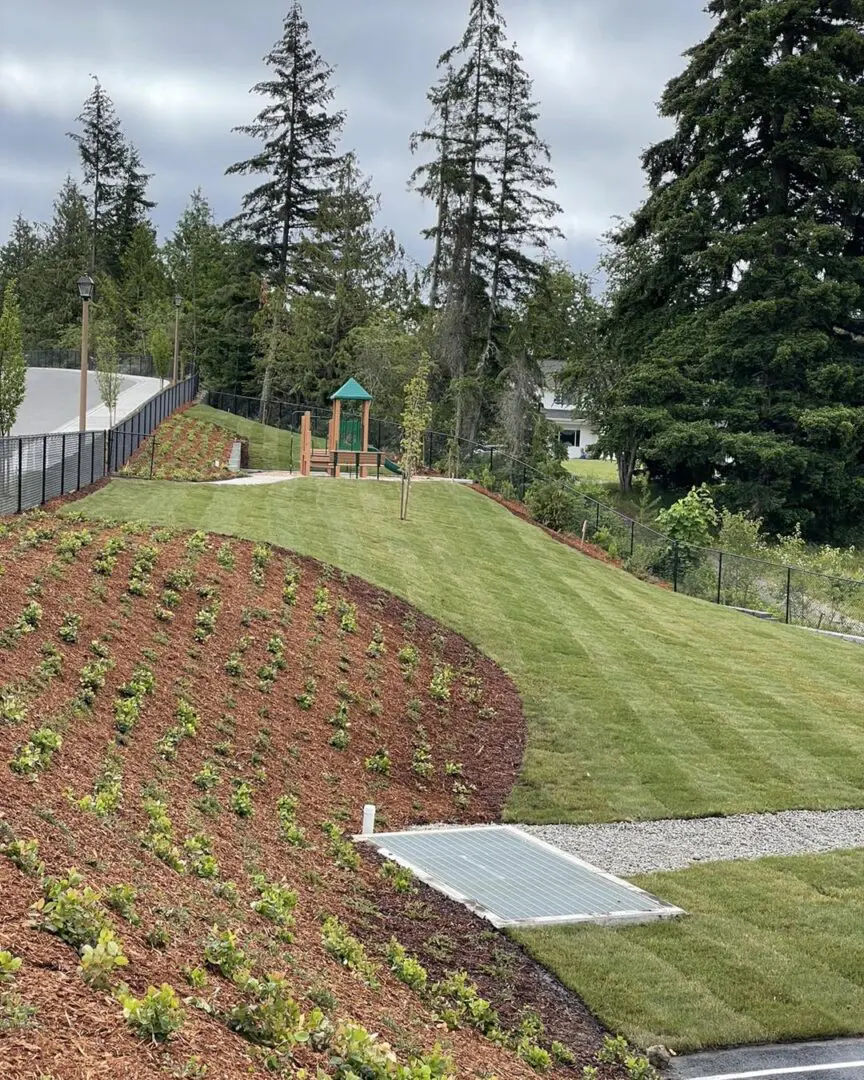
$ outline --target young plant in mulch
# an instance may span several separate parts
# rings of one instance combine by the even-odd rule
[[[16,838],[6,824],[0,820],[0,854],[9,859],[17,869],[28,876],[41,879],[45,873],[45,867],[39,856],[39,841],[35,838],[24,840]]]
[[[79,683],[80,689],[76,699],[76,705],[85,708],[89,708],[94,704],[97,694],[105,685],[108,673],[115,665],[114,660],[109,656],[100,656],[95,660],[87,662],[82,668],[79,674]]]
[[[110,927],[100,893],[85,883],[84,879],[77,870],[71,869],[64,878],[44,877],[41,882],[42,896],[32,908],[32,925],[37,929],[53,933],[67,944],[80,951],[85,945],[96,946],[101,932]]]
[[[209,549],[209,543],[207,534],[199,530],[188,537],[185,543],[185,549],[187,557],[192,561],[196,560]]]
[[[325,619],[331,608],[329,591],[327,587],[322,585],[318,585],[315,590],[313,604],[313,613],[316,619],[322,620]]]
[[[454,670],[449,664],[436,664],[429,688],[429,694],[432,699],[438,701],[449,701],[451,697],[451,689],[456,677]]]
[[[68,644],[75,644],[78,640],[82,618],[81,614],[70,612],[64,615],[64,618],[58,630],[58,635],[60,639]]]
[[[305,711],[310,711],[315,701],[317,689],[317,683],[314,678],[310,677],[304,681],[304,686],[303,691],[295,696],[295,700],[300,708]]]
[[[11,688],[3,688],[0,692],[0,724],[19,724],[25,722],[27,718],[27,707],[23,695]]]
[[[278,799],[276,808],[280,829],[280,837],[293,846],[303,846],[305,842],[305,836],[304,832],[297,823],[296,813],[299,801],[297,797],[286,793]]]
[[[352,871],[358,870],[360,863],[360,857],[354,844],[346,838],[340,827],[335,823],[329,820],[322,823],[321,829],[330,841],[330,853],[339,868]]]
[[[414,881],[414,876],[412,871],[390,860],[383,862],[379,871],[379,876],[390,883],[396,892],[402,894],[412,893],[417,891]]]
[[[37,1011],[36,1007],[29,1004],[16,992],[8,988],[15,980],[22,966],[22,959],[3,949],[0,953],[0,1034],[25,1029],[31,1026]]]
[[[260,544],[253,548],[250,575],[253,583],[259,588],[263,588],[265,581],[265,573],[273,555],[272,549],[266,545]]]
[[[233,789],[230,804],[231,808],[238,817],[245,818],[253,817],[254,811],[252,800],[252,787],[249,782],[237,779],[232,780]]]
[[[93,535],[89,530],[84,529],[61,532],[56,545],[57,555],[66,563],[71,563],[83,549],[93,543]]]
[[[1,644],[8,648],[13,648],[23,636],[27,636],[39,628],[44,612],[42,607],[36,600],[31,600],[25,607],[11,627],[3,635]]]
[[[204,763],[199,773],[194,777],[193,782],[200,790],[207,791],[213,790],[221,781],[219,770],[216,764],[208,761]]]
[[[183,873],[187,867],[181,852],[174,842],[173,824],[167,810],[167,804],[162,799],[145,799],[144,807],[148,820],[147,829],[138,835],[143,846],[169,867],[179,873]]]
[[[341,964],[359,976],[370,988],[377,988],[377,966],[369,959],[361,942],[350,934],[346,926],[335,916],[328,916],[324,921],[322,928],[322,943],[326,951]]]
[[[338,613],[340,617],[340,628],[343,632],[353,634],[358,631],[358,614],[357,605],[340,598],[338,605]]]
[[[135,908],[137,893],[134,887],[128,884],[118,883],[108,887],[104,894],[104,902],[107,907],[133,926],[140,926],[141,920]]]
[[[31,681],[37,688],[42,689],[63,672],[63,656],[51,642],[44,642],[40,649],[43,659],[37,667]]]
[[[93,572],[101,576],[111,576],[115,570],[120,554],[126,550],[127,542],[123,537],[111,537],[105,543],[94,559],[93,566]]]
[[[175,990],[168,984],[164,984],[159,989],[150,986],[142,999],[138,999],[127,992],[118,993],[118,999],[123,1008],[123,1014],[129,1025],[140,1037],[152,1042],[167,1042],[185,1023],[185,1014]]]
[[[192,872],[199,877],[206,880],[212,880],[219,876],[219,864],[212,852],[212,839],[203,833],[199,833],[186,838],[184,842],[184,848],[188,861],[188,865]]]
[[[236,562],[234,552],[230,543],[224,542],[217,551],[216,558],[217,564],[223,569],[231,571],[235,568]]]
[[[127,590],[130,595],[140,597],[147,595],[151,590],[150,579],[159,555],[158,547],[143,545],[138,550],[130,572]]]
[[[200,721],[200,717],[196,709],[187,700],[179,698],[175,710],[176,723],[164,734],[157,744],[156,748],[159,755],[165,760],[172,761],[176,759],[178,748],[183,740],[192,738],[196,735]]]
[[[364,766],[367,771],[384,776],[388,776],[391,774],[392,764],[389,753],[386,747],[380,747],[373,754],[365,759]]]
[[[431,748],[425,728],[419,726],[416,733],[416,739],[412,761],[412,772],[424,779],[428,779],[435,773],[431,755]]]
[[[280,929],[279,939],[286,942],[291,940],[290,930],[294,924],[293,912],[297,904],[297,895],[284,881],[280,883],[270,882],[262,875],[253,875],[252,882],[260,898],[252,902],[251,907],[253,911],[276,924]]]
[[[429,980],[427,971],[415,956],[410,955],[407,951],[395,938],[391,938],[387,948],[386,956],[391,970],[399,980],[417,993],[423,993],[427,988]]]
[[[214,598],[203,608],[198,611],[195,620],[195,640],[201,643],[206,642],[215,632],[216,621],[222,605],[218,598]]]
[[[109,990],[113,984],[118,968],[128,965],[128,960],[122,950],[122,945],[111,928],[105,927],[100,931],[96,945],[85,944],[82,948],[78,972],[91,988],[101,990]]]
[[[248,978],[250,963],[244,951],[240,946],[237,932],[228,929],[222,930],[217,926],[213,926],[204,943],[204,958],[208,967],[232,981]]]
[[[122,800],[122,775],[119,757],[110,751],[94,784],[94,793],[76,800],[76,807],[85,812],[91,812],[104,821],[118,810]]]
[[[367,648],[366,653],[367,657],[374,659],[378,659],[382,657],[386,654],[386,646],[383,629],[380,624],[376,624],[374,628],[372,640]]]
[[[56,730],[47,726],[42,726],[31,734],[30,739],[25,743],[18,746],[14,756],[9,762],[9,768],[14,772],[31,780],[35,779],[38,773],[45,770],[50,764],[54,754],[62,746],[62,735]]]
[[[421,659],[421,655],[419,649],[412,644],[407,644],[400,649],[398,653],[398,658],[401,672],[405,681],[409,683],[413,682],[420,665]]]
[[[301,574],[300,569],[289,559],[286,563],[282,594],[283,602],[290,607],[296,604]]]
[[[146,697],[154,692],[156,681],[152,670],[144,664],[137,666],[129,682],[120,687],[113,704],[115,727],[119,734],[124,736],[130,734],[138,721]]]
[[[328,722],[336,729],[328,743],[337,750],[344,751],[350,743],[350,723],[348,702],[340,701],[335,713],[328,718]]]

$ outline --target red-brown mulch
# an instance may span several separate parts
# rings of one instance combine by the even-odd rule
[[[521,766],[525,729],[518,692],[505,674],[464,640],[385,592],[307,559],[274,549],[260,587],[252,581],[253,544],[210,538],[206,552],[190,560],[186,536],[148,528],[139,534],[37,514],[9,520],[0,542],[0,632],[7,631],[32,599],[43,608],[38,629],[0,651],[0,688],[21,687],[29,713],[24,724],[0,723],[0,816],[20,839],[36,838],[48,874],[57,878],[76,866],[98,891],[120,882],[136,888],[140,927],[110,916],[130,963],[121,973],[135,996],[166,981],[182,996],[198,993],[218,1011],[211,1017],[187,1004],[184,1029],[165,1047],[149,1046],[128,1029],[117,1001],[83,983],[74,950],[29,922],[41,886],[0,855],[0,946],[24,959],[13,989],[38,1009],[33,1025],[2,1034],[0,1074],[15,1080],[49,1074],[57,1080],[117,1076],[156,1079],[198,1054],[212,1075],[230,1080],[264,1071],[254,1049],[219,1020],[218,1012],[241,1000],[237,987],[213,972],[206,990],[193,992],[184,982],[183,967],[204,966],[202,945],[212,924],[236,930],[258,973],[283,969],[304,1010],[309,989],[326,987],[338,1000],[332,1015],[357,1021],[390,1042],[403,1061],[440,1043],[455,1057],[457,1076],[533,1077],[528,1065],[469,1030],[446,1031],[425,1002],[384,970],[383,951],[392,934],[417,953],[433,974],[464,967],[509,1024],[526,1004],[538,1009],[552,1037],[572,1047],[582,1067],[600,1044],[601,1032],[582,1005],[499,933],[423,886],[416,895],[400,895],[378,875],[378,860],[366,853],[356,873],[337,868],[320,824],[328,819],[350,834],[359,827],[363,803],[375,802],[382,829],[433,821],[495,821]],[[214,896],[211,883],[171,869],[143,847],[140,838],[148,823],[142,800],[157,795],[164,799],[177,843],[200,831],[210,836],[221,880],[237,883],[239,903]],[[381,989],[372,990],[323,951],[320,920],[334,913],[355,929],[381,967]],[[293,943],[280,943],[269,922],[251,911],[254,872],[288,883],[298,894]],[[142,661],[153,667],[157,682],[131,735],[115,741],[113,706],[119,689]],[[36,728],[48,722],[62,730],[63,743],[43,772],[28,778],[9,771],[8,762]],[[92,640],[107,646],[114,665],[91,710],[71,708]],[[122,806],[104,821],[74,803],[93,791],[110,753],[120,762]],[[163,759],[156,744],[173,725],[178,697],[189,699],[201,718],[196,735],[181,741],[175,761]],[[167,571],[188,565],[195,575],[169,623],[154,617]],[[291,847],[280,838],[276,803],[286,792],[298,796],[297,819],[311,846]],[[142,545],[154,545],[159,551],[148,597],[129,595],[130,569]],[[275,635],[283,637],[286,663],[268,694],[259,689],[259,669],[272,658],[266,646]],[[196,590],[215,589],[221,603],[212,637],[196,642],[196,614],[210,602]],[[127,544],[109,577],[94,573],[94,561],[109,537],[124,536]],[[349,695],[350,743],[345,752],[332,748],[330,718]],[[86,528],[94,539],[69,563],[56,552],[59,533]],[[424,780],[412,770],[419,720],[431,749],[434,775]],[[428,692],[434,668],[449,664],[455,675],[450,701],[435,701]],[[251,784],[254,815],[243,820],[230,807],[234,780]],[[33,678],[49,644],[62,656],[62,673],[39,685]],[[464,807],[443,767],[449,761],[462,763],[470,800]],[[450,961],[427,955],[428,937],[437,931],[456,943]],[[397,653],[408,643],[419,649],[419,668],[410,683],[403,675]],[[283,603],[283,579],[289,563],[301,569],[296,606]],[[206,761],[216,763],[221,783],[208,793],[192,782]],[[65,643],[56,632],[70,611],[82,616],[77,643]],[[384,746],[393,765],[389,777],[370,772],[363,763]],[[339,601],[356,606],[357,633],[341,631]],[[297,1066],[326,1065],[326,1060],[305,1047],[296,1053]],[[226,674],[225,661],[244,644],[240,677]],[[314,678],[314,701],[306,712],[295,699]],[[366,654],[374,635],[383,636],[385,653],[378,660]],[[22,542],[31,525],[47,534],[35,547]],[[319,619],[312,609],[326,587],[330,609]],[[234,569],[220,565],[219,548],[233,552]]]
[[[150,437],[146,438],[120,471],[120,475],[133,478],[193,481],[209,481],[233,478],[237,473],[227,468],[233,446],[237,439],[234,434],[219,426],[185,415],[196,403],[190,402],[180,408],[158,426]],[[248,465],[248,447],[245,457]]]

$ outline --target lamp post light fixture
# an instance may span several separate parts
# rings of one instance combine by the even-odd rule
[[[173,376],[173,384],[177,384],[179,377],[179,324],[180,312],[183,302],[183,297],[178,294],[174,296],[175,316],[174,351]]]
[[[84,275],[78,279],[77,285],[79,294],[82,301],[81,357],[80,364],[80,392],[79,415],[79,431],[86,432],[88,366],[89,348],[89,307],[94,291],[94,280],[88,275]]]

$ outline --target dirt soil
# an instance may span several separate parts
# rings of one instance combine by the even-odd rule
[[[0,1075],[12,1079],[197,1076],[195,1059],[219,1080],[265,1074],[264,1051],[229,1029],[224,1016],[247,992],[212,970],[204,989],[191,989],[183,970],[205,966],[203,944],[212,927],[235,930],[255,976],[282,971],[303,1011],[322,1001],[335,1024],[348,1019],[381,1036],[404,1063],[440,1044],[454,1060],[454,1076],[520,1078],[536,1075],[525,1062],[466,1026],[448,1031],[428,1002],[390,974],[384,953],[392,936],[417,955],[433,978],[464,968],[510,1027],[529,1005],[545,1023],[544,1046],[556,1038],[573,1050],[581,1072],[601,1043],[602,1032],[581,1004],[499,932],[422,885],[402,894],[380,875],[380,860],[365,849],[357,869],[343,869],[321,824],[358,832],[363,803],[374,802],[381,829],[438,821],[496,821],[520,767],[526,733],[518,691],[504,673],[461,638],[385,592],[310,560],[273,548],[159,529],[94,525],[39,512],[0,523],[0,849],[13,838],[38,841],[37,872],[29,875],[0,853],[0,947],[23,959],[19,973],[0,987]],[[75,949],[35,923],[33,907],[43,894],[40,873],[60,879],[74,867],[103,898],[104,913],[130,963],[119,974],[136,997],[167,982],[185,1002],[185,1024],[167,1044],[149,1043],[131,1031],[113,994],[86,985]],[[376,989],[324,951],[321,922],[334,914],[353,930],[379,968]],[[298,894],[290,943],[249,906],[260,897],[253,876],[286,883]],[[147,848],[145,799],[161,798],[185,869],[174,870]],[[119,734],[114,720],[120,689],[144,663],[157,681],[130,733]],[[59,732],[63,745],[20,773],[9,768],[37,729]],[[183,841],[203,833],[219,866],[213,880],[198,877]],[[111,665],[90,707],[80,703],[82,669],[101,653]],[[104,907],[105,889],[121,884],[134,888],[135,924]],[[300,846],[285,841],[276,804],[286,794],[296,797]],[[197,729],[165,751],[181,698],[198,713]],[[100,816],[79,801],[98,792],[119,775],[119,805]],[[331,1075],[328,1053],[301,1045],[292,1063]],[[12,993],[37,1011],[17,1024],[9,1020]],[[341,710],[349,725],[346,749],[333,747]],[[142,578],[131,571],[153,547],[156,564]],[[240,817],[237,792],[249,791],[251,814]],[[112,567],[105,546],[111,540],[124,543]],[[431,693],[435,673],[448,684],[448,694]],[[432,775],[419,775],[415,764],[428,755]]]

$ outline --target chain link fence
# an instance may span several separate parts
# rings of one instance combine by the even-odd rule
[[[135,413],[110,430],[0,438],[0,515],[12,514],[37,507],[56,498],[85,488],[122,468],[145,438],[165,419],[183,405],[193,400],[197,393],[198,379],[194,376],[164,390],[152,398]]]

